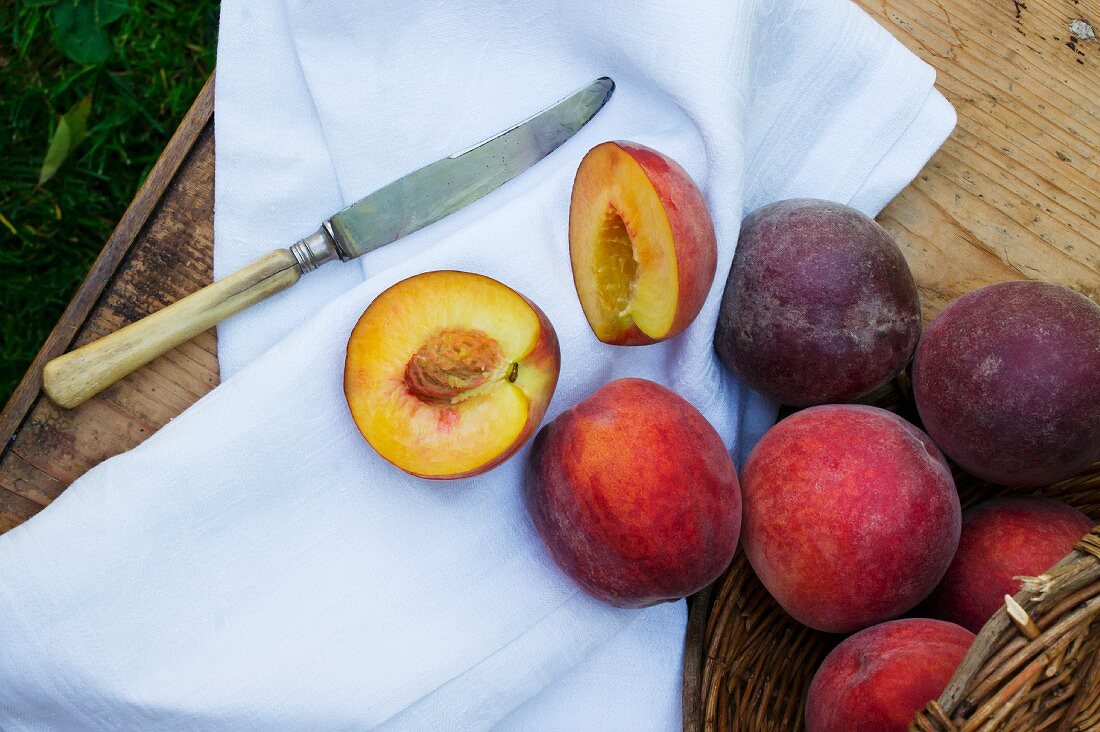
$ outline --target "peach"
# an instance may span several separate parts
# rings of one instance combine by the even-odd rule
[[[534,433],[549,404],[557,382],[560,360],[558,341],[551,323],[537,306],[502,283],[474,273],[439,271],[413,276],[390,287],[370,304],[353,330],[348,344],[344,379],[345,393],[352,416],[363,437],[383,458],[411,474],[427,478],[459,478],[483,473],[507,459]]]
[[[923,424],[937,445],[964,470],[989,482],[1016,487],[1039,487],[1073,476],[1100,458],[1100,306],[1070,289],[1050,283],[1019,281],[991,285],[958,298],[940,313],[927,328],[916,351],[913,366],[913,391]]]
[[[672,337],[683,331],[699,313],[712,285],[718,255],[713,225],[703,197],[689,175],[679,164],[657,151],[630,141],[605,142],[591,149],[581,161],[573,186],[569,216],[569,247],[575,286],[585,315],[598,340],[614,345],[647,345]]]
[[[931,440],[917,428],[884,409],[856,405],[828,405],[807,409],[784,419],[767,432],[748,457],[741,476],[744,503],[743,544],[747,558],[768,591],[795,619],[813,628],[830,632],[850,632],[905,613],[926,597],[943,577],[958,544],[961,518],[960,504],[948,465]]]
[[[915,714],[930,701],[939,698],[976,636],[955,624],[936,620],[913,618],[883,623],[854,634],[840,643],[826,658],[816,672],[809,690],[806,709],[806,732],[906,732]]]
[[[526,480],[526,503],[536,529],[559,567],[590,595],[619,607],[640,607],[686,596],[708,585],[729,565],[736,547],[741,519],[741,498],[733,462],[717,432],[693,406],[673,392],[648,380],[629,378],[610,382],[544,427],[533,444]]]
[[[721,360],[748,386],[780,403],[798,407],[854,400],[888,383],[907,365],[920,333],[920,307],[915,283],[902,254],[887,232],[871,218],[840,203],[798,198],[764,206],[744,219],[722,300],[715,336],[715,348]]]
[[[929,614],[958,624],[976,633],[1003,604],[1005,595],[1015,595],[1020,589],[1019,576],[1036,576],[1048,570],[1070,552],[1076,542],[1092,528],[1093,522],[1081,512],[1057,501],[1036,497],[1011,497],[990,500],[967,510],[963,515],[962,531],[958,550],[945,576],[928,602]]]

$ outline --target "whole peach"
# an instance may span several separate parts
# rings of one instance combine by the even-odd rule
[[[1018,487],[1040,486],[1073,476],[1100,458],[1100,306],[1068,288],[1048,283],[1018,281],[992,285],[960,297],[943,310],[927,328],[916,351],[913,367],[913,391],[924,426],[938,446],[965,470],[989,482]]]
[[[887,383],[907,365],[920,332],[920,307],[915,282],[900,251],[888,233],[872,219],[847,205],[825,201],[797,198],[764,206],[745,218],[723,296],[715,336],[715,347],[720,358],[746,385],[783,404],[799,407],[852,400]]]
[[[976,633],[1002,604],[1005,595],[1015,595],[1020,589],[1019,576],[1036,576],[1046,571],[1070,552],[1076,542],[1092,528],[1093,522],[1081,512],[1057,501],[1036,497],[1010,497],[990,500],[964,511],[959,548],[943,579],[928,601],[929,614],[958,624]]]
[[[612,381],[544,427],[534,441],[526,481],[526,502],[534,524],[555,562],[589,594],[619,607],[640,607],[686,596],[706,586],[730,564],[737,543],[741,518],[741,496],[732,460],[717,432],[691,404],[667,388],[643,379],[629,378]]]
[[[813,628],[830,632],[851,632],[904,613],[914,607],[934,589],[948,567],[959,540],[961,509],[949,468],[931,440],[913,425],[883,409],[854,405],[827,405],[804,410],[784,419],[767,432],[749,456],[741,475],[744,504],[743,543],[747,558],[766,588],[795,619]]]
[[[806,707],[807,732],[905,732],[916,713],[930,701],[939,697],[974,640],[974,635],[962,627],[943,621],[915,618],[886,622],[861,631],[842,641],[824,660],[812,680]]]

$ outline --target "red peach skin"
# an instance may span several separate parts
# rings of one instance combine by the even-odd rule
[[[825,659],[815,674],[809,691],[806,710],[807,732],[906,732],[915,714],[929,702],[939,697],[974,640],[972,633],[952,623],[918,618],[886,622],[856,633],[839,644]]]
[[[897,616],[913,608],[931,592],[943,576],[958,545],[961,519],[960,503],[947,463],[926,435],[896,415],[874,407],[851,405],[825,405],[798,412],[773,426],[751,453],[741,475],[744,501],[743,543],[747,558],[766,588],[795,619],[813,628],[829,632],[851,632]]]
[[[622,379],[609,383],[546,426],[534,441],[526,482],[526,502],[534,524],[557,565],[589,594],[619,607],[641,607],[689,595],[713,581],[730,563],[737,543],[741,518],[741,497],[732,460],[717,432],[691,404],[666,388],[643,379]]]
[[[1076,509],[1051,499],[1036,497],[1007,497],[987,501],[964,511],[959,547],[943,580],[929,599],[929,615],[958,624],[976,633],[1003,603],[1005,595],[1014,595],[1022,588],[1017,577],[1041,575],[1068,554],[1079,539],[1092,529],[1094,522]]]

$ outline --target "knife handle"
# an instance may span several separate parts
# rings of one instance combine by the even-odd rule
[[[299,261],[289,249],[278,249],[260,258],[243,268],[144,318],[89,344],[49,361],[43,369],[43,389],[57,405],[67,408],[75,407],[135,370],[208,329],[227,317],[292,286],[301,276]]]

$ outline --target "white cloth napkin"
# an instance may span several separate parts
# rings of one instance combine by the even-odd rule
[[[953,110],[932,88],[933,72],[846,0],[558,0],[407,0],[400,2],[224,0],[218,61],[216,267],[219,276],[311,231],[322,218],[392,179],[509,126],[602,74],[619,84],[610,104],[572,140],[522,177],[444,221],[348,265],[328,265],[282,295],[223,325],[218,334],[225,383],[141,446],[90,471],[40,515],[0,538],[0,728],[7,730],[169,729],[244,730],[396,729],[643,730],[678,727],[685,604],[678,602],[639,611],[616,610],[588,598],[557,570],[534,535],[519,497],[525,451],[486,476],[447,484],[416,480],[383,463],[356,433],[340,390],[344,348],[350,328],[373,296],[405,276],[438,268],[468,269],[500,279],[539,303],[556,326],[562,345],[562,375],[549,418],[611,379],[632,374],[668,384],[700,408],[739,457],[772,421],[775,408],[738,385],[712,356],[711,335],[742,212],[772,199],[803,195],[846,201],[874,214],[913,176],[954,125]],[[664,345],[630,349],[606,347],[592,338],[573,291],[566,248],[566,214],[572,176],[584,151],[606,139],[631,139],[662,150],[684,164],[707,195],[719,237],[719,274],[703,312],[686,334]]]

